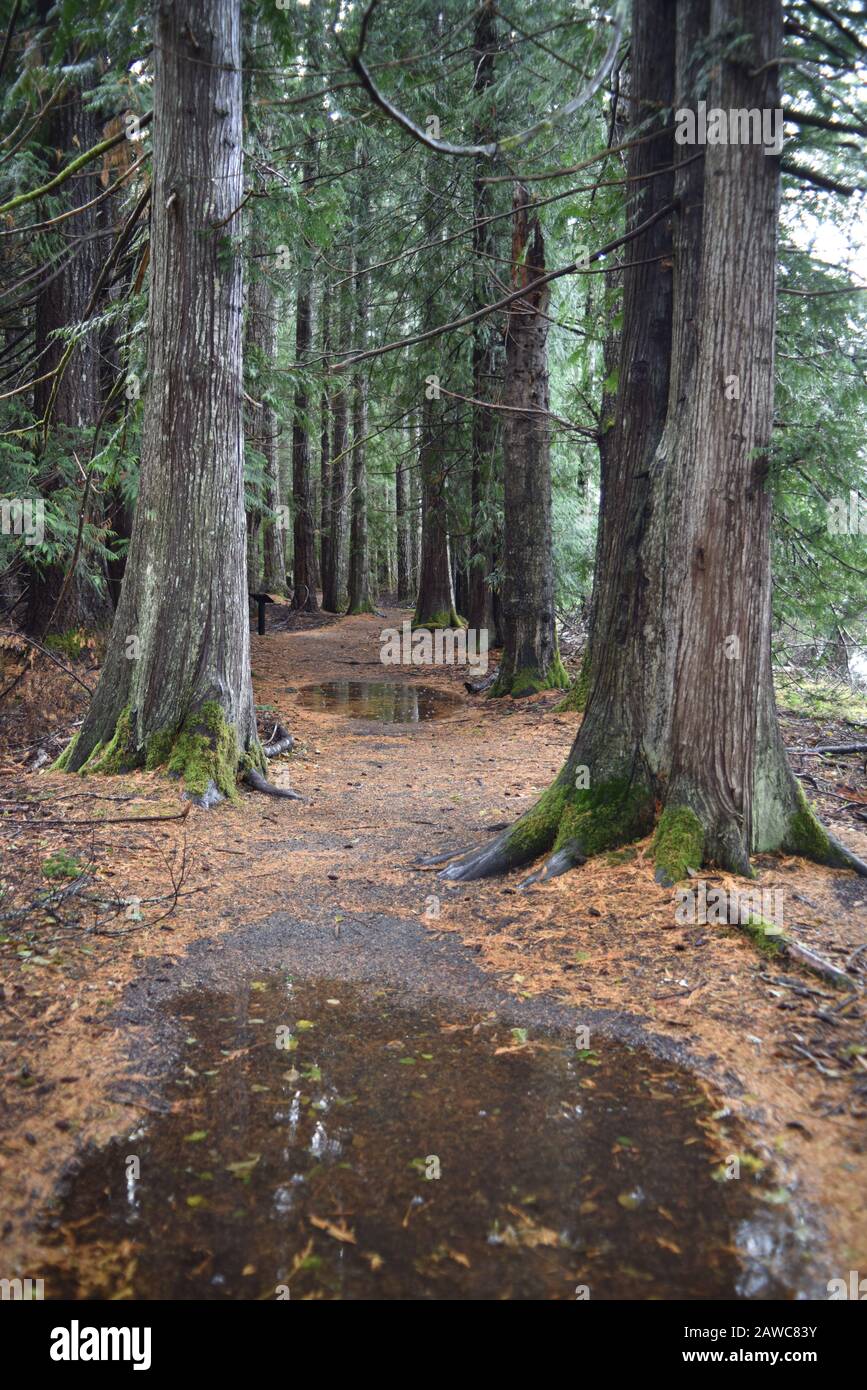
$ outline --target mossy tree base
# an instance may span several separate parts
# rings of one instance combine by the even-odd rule
[[[125,773],[143,767],[150,771],[165,766],[170,776],[182,780],[186,795],[198,804],[209,807],[224,798],[236,799],[238,776],[253,770],[263,772],[266,766],[265,756],[258,744],[240,754],[236,728],[228,723],[221,707],[216,701],[208,701],[188,716],[179,729],[163,730],[150,735],[142,745],[136,741],[134,720],[128,707],[118,717],[113,737],[106,744],[97,744],[83,761],[76,757],[77,738],[73,740],[54,765],[59,770],[79,772],[83,775],[100,773],[108,775]]]
[[[425,861],[429,864],[451,860],[438,876],[449,881],[464,882],[507,873],[548,854],[545,864],[521,883],[522,888],[561,874],[600,853],[617,850],[646,836],[655,826],[658,788],[642,774],[612,776],[587,789],[576,785],[574,754],[548,789],[520,819],[482,848],[463,852],[459,850]],[[735,852],[737,863],[717,861],[706,853],[711,834],[691,806],[680,802],[662,808],[651,847],[658,884],[671,886],[709,863],[737,872],[744,872],[740,850]],[[800,803],[789,823],[786,839],[777,848],[782,852],[800,855],[829,866],[847,868],[867,877],[867,865],[824,830],[807,802],[798,783],[794,783]],[[747,857],[744,871],[751,873]]]
[[[455,608],[445,609],[425,616],[416,611],[411,623],[411,631],[422,629],[438,630],[443,629],[464,629],[468,626],[466,619],[458,615]]]
[[[570,685],[564,698],[556,707],[556,713],[584,713],[589,693],[590,677],[588,657],[585,655],[578,678]]]
[[[516,699],[554,689],[566,689],[569,685],[569,677],[558,654],[556,655],[547,670],[543,671],[536,667],[526,667],[510,672],[501,672],[488,694],[488,698],[497,698],[508,695]]]
[[[523,886],[561,874],[601,852],[617,849],[649,833],[653,823],[653,797],[650,787],[638,779],[615,777],[587,789],[576,788],[568,763],[559,776],[531,809],[489,845],[461,856],[441,872],[440,877],[453,881],[468,881],[503,873],[523,866],[551,851],[550,857],[542,868],[527,879]]]

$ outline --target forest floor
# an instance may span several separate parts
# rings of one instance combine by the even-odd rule
[[[563,763],[579,716],[557,713],[558,692],[516,702],[468,695],[461,667],[382,667],[379,632],[409,616],[405,611],[353,618],[303,617],[272,609],[267,635],[251,637],[254,687],[265,736],[278,718],[294,732],[295,750],[271,764],[271,779],[301,792],[304,802],[282,801],[247,792],[211,811],[190,810],[174,785],[155,772],[77,780],[45,769],[83,712],[86,692],[41,658],[20,684],[0,727],[0,850],[5,894],[0,900],[0,1037],[3,1083],[0,1117],[0,1225],[9,1268],[34,1274],[40,1258],[37,1218],[71,1161],[161,1105],[162,1083],[176,1061],[152,1014],[161,986],[187,985],[227,948],[224,969],[254,972],[297,930],[302,962],[373,979],[388,977],[392,942],[403,988],[484,1003],[512,1001],[540,1026],[578,1020],[688,1065],[738,1126],[744,1149],[773,1176],[776,1193],[808,1223],[816,1268],[831,1277],[867,1267],[867,1008],[867,891],[862,880],[791,858],[759,861],[759,887],[784,890],[786,930],[854,976],[851,995],[758,951],[746,936],[727,926],[676,925],[672,892],[655,884],[646,841],[625,855],[600,856],[571,874],[517,894],[518,877],[447,887],[415,863],[418,856],[481,841],[529,807]],[[424,684],[456,697],[447,717],[411,724],[373,722],[301,704],[299,689],[325,680],[386,680]],[[808,795],[853,850],[867,852],[865,756],[824,760],[797,755]],[[792,750],[865,737],[843,722],[783,715],[784,734]],[[75,667],[87,686],[96,683],[92,657]],[[707,872],[709,886],[738,886],[728,875]]]

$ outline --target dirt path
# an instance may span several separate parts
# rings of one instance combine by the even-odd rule
[[[527,1027],[585,1023],[689,1063],[715,1090],[752,1156],[775,1174],[775,1197],[807,1220],[816,1276],[830,1278],[867,1265],[867,1162],[864,1151],[867,1081],[864,1006],[767,957],[729,927],[676,925],[670,893],[655,884],[643,852],[599,858],[573,874],[518,895],[512,880],[448,887],[414,864],[417,856],[483,839],[528,807],[558,769],[574,737],[576,716],[555,713],[556,693],[521,702],[483,700],[465,694],[461,669],[382,668],[379,633],[408,615],[395,611],[252,638],[254,683],[264,725],[279,717],[296,734],[296,751],[272,765],[272,779],[302,793],[304,802],[276,801],[242,791],[237,803],[161,824],[108,824],[107,816],[178,815],[179,792],[155,773],[74,783],[63,775],[6,770],[4,797],[50,799],[39,811],[46,824],[10,834],[6,844],[24,876],[58,853],[90,862],[90,895],[142,900],[120,916],[72,903],[5,931],[1,942],[4,1100],[0,1157],[0,1222],[9,1261],[26,1273],[40,1257],[33,1223],[65,1166],[86,1148],[124,1130],[136,1113],[159,1107],[161,1081],[173,1064],[174,1048],[154,1012],[154,1002],[176,988],[292,956],[296,970],[394,982],[409,991],[510,1009]],[[789,860],[761,868],[760,886],[785,890],[787,928],[839,964],[867,942],[867,894],[852,876]],[[300,706],[298,688],[330,679],[380,680],[386,677],[447,689],[462,701],[450,718],[411,725],[362,722]],[[848,836],[862,854],[866,837]]]

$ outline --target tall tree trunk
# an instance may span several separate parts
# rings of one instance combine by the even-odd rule
[[[788,765],[776,718],[770,661],[770,497],[764,487],[773,420],[776,243],[780,164],[758,144],[708,145],[703,163],[701,218],[691,202],[676,214],[676,293],[665,290],[668,257],[648,263],[655,240],[647,233],[630,247],[631,268],[624,275],[624,335],[618,407],[619,453],[608,480],[606,530],[587,711],[569,758],[554,783],[531,810],[491,845],[466,855],[443,872],[450,879],[474,878],[512,867],[553,849],[541,876],[555,875],[595,854],[646,834],[662,806],[653,847],[659,881],[671,884],[705,863],[748,874],[750,851],[780,850],[867,872],[867,867],[820,827]],[[780,0],[711,0],[709,42],[700,46],[713,56],[707,106],[724,110],[777,108]],[[661,121],[690,81],[697,7],[689,3],[670,4],[635,0],[631,101]],[[661,165],[670,164],[674,150],[663,135],[640,149],[654,148]],[[667,386],[667,413],[660,431],[659,399]],[[658,438],[651,454],[647,431]]]
[[[277,349],[277,315],[274,286],[267,272],[257,268],[251,277],[247,293],[246,354],[255,404],[248,405],[246,434],[249,445],[265,459],[262,481],[262,499],[270,512],[275,513],[282,501],[280,488],[277,415],[270,401],[272,386],[271,377]],[[286,572],[282,533],[277,524],[259,506],[248,512],[248,585],[254,593],[261,585],[266,591],[286,592]],[[264,256],[255,254],[255,249],[262,250],[261,236],[256,232],[254,219],[251,239],[254,250],[253,261],[255,266],[264,263]]]
[[[66,225],[74,241],[64,268],[39,293],[36,304],[37,377],[42,377],[57,368],[68,346],[54,334],[82,322],[93,294],[100,268],[111,247],[97,208],[86,206],[101,192],[97,173],[84,171],[69,184],[70,206],[82,208]],[[61,563],[30,574],[25,624],[28,631],[40,634],[80,627],[93,628],[107,627],[113,618],[105,566],[101,560],[82,556],[64,589],[67,566]],[[53,377],[34,386],[34,412],[38,420],[50,412],[49,430],[59,445],[87,462],[88,432],[95,430],[102,402],[98,332],[88,331],[77,342],[58,382]],[[50,123],[47,142],[57,150],[59,165],[98,142],[101,132],[95,111],[85,108],[82,88],[70,85],[62,97]],[[91,518],[99,506],[92,492],[88,510]],[[98,574],[102,587],[96,588],[87,568]]]
[[[279,448],[279,428],[277,414],[266,394],[258,420],[261,436],[258,446],[266,459],[265,476],[265,500],[267,511],[262,523],[263,583],[266,590],[285,594],[287,582],[283,529],[278,523],[279,509],[285,502],[281,486]],[[253,312],[262,317],[262,340],[263,352],[267,350],[271,364],[275,361],[277,348],[277,312],[273,285],[263,279],[256,288],[257,292],[253,296]]]
[[[68,770],[111,771],[164,764],[185,779],[188,792],[209,802],[221,793],[232,794],[239,763],[264,764],[257,737],[250,671],[242,457],[242,270],[239,256],[227,253],[222,228],[243,197],[240,0],[179,0],[155,8],[153,202],[149,321],[150,383],[144,418],[140,488],[128,563],[103,671],[81,731],[59,761]]]
[[[493,595],[487,580],[493,568],[493,555],[487,514],[497,436],[494,412],[476,404],[473,408],[471,451],[471,512],[469,545],[468,592],[466,610],[469,627],[476,630],[493,628]],[[492,215],[493,201],[490,184],[484,181],[488,171],[486,163],[480,157],[475,160],[473,184],[473,309],[481,309],[488,301],[488,259],[495,250],[493,227],[487,220]],[[493,2],[487,0],[477,11],[474,35],[474,97],[478,103],[486,103],[485,94],[493,81],[496,45],[496,20]],[[494,393],[496,350],[496,321],[489,317],[481,320],[474,326],[472,355],[473,393],[476,400],[490,400]],[[492,139],[490,115],[485,106],[475,117],[474,139],[477,144]]]
[[[294,555],[294,584],[292,608],[313,613],[318,610],[314,552],[314,526],[311,508],[309,395],[306,385],[300,385],[296,391],[292,433],[293,451]],[[313,299],[312,273],[305,270],[299,280],[296,319],[296,361],[301,365],[309,353],[312,341]]]
[[[455,607],[452,579],[448,526],[447,473],[440,403],[436,385],[427,383],[421,411],[418,464],[421,499],[421,533],[419,559],[418,590],[413,627],[446,628],[462,625]],[[438,234],[439,222],[434,193],[429,191],[425,204],[423,222],[426,242],[433,242]],[[436,327],[438,307],[433,290],[426,295],[422,315],[422,330]],[[432,251],[428,271],[435,282],[438,278],[432,267],[437,264],[436,253]]]
[[[412,553],[410,527],[409,498],[410,490],[405,452],[397,459],[395,475],[395,499],[397,562],[397,601],[400,606],[410,606],[415,598],[412,583]]]
[[[366,447],[368,404],[367,400],[368,378],[364,369],[354,372],[352,381],[353,409],[352,485],[351,526],[348,574],[348,613],[356,614],[374,611],[370,591],[369,545],[368,532]],[[369,207],[367,183],[367,157],[363,141],[357,146],[356,161],[360,166],[356,224],[355,291],[356,315],[356,351],[364,352],[367,340],[367,304],[369,289],[366,274],[366,261],[362,248]]]
[[[327,576],[330,570],[331,458],[332,404],[326,376],[323,381],[320,400],[320,513],[319,548],[319,578],[324,600]],[[327,372],[331,348],[330,329],[330,301],[327,288],[323,291],[321,307],[323,372]]]
[[[421,499],[421,538],[420,542],[418,594],[413,622],[413,627],[438,628],[458,627],[462,621],[457,615],[453,593],[448,531],[446,481],[442,432],[437,401],[425,399],[422,412],[419,464]]]
[[[408,525],[410,540],[410,593],[418,595],[421,565],[421,496],[422,490],[420,470],[417,460],[421,451],[421,421],[419,413],[417,426],[412,431],[416,439],[414,454],[416,461],[408,467],[409,483],[408,493],[409,505]]]
[[[506,344],[505,427],[504,502],[503,609],[505,644],[492,696],[521,696],[568,685],[568,677],[558,655],[555,624],[552,544],[549,404],[547,358],[549,288],[543,286],[517,303],[509,313]],[[526,207],[530,196],[520,183],[515,187],[512,258],[515,288],[528,284],[545,273],[544,241],[538,217]]]
[[[346,531],[345,519],[348,473],[348,431],[349,387],[345,378],[340,374],[332,402],[332,456],[330,466],[330,501],[328,521],[329,533],[327,574],[323,574],[323,609],[339,613],[344,590],[346,561],[345,547]],[[350,296],[345,287],[341,292],[337,351],[342,354],[348,352],[351,339],[350,327],[351,315]]]
[[[292,604],[293,609],[309,612],[319,611],[316,590],[314,523],[311,507],[310,464],[310,398],[306,384],[300,384],[296,391],[292,432],[293,448],[294,558],[294,586]],[[296,314],[296,363],[302,367],[310,351],[313,335],[313,271],[306,267],[299,273]],[[306,159],[303,166],[306,187],[310,186],[314,169],[312,159]]]

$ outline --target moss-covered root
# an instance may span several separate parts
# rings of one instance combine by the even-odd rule
[[[652,847],[655,864],[655,880],[662,885],[669,887],[687,877],[688,869],[699,869],[703,861],[704,841],[704,829],[697,815],[687,806],[672,806],[664,809],[658,823]]]
[[[520,698],[554,689],[566,689],[569,685],[569,676],[559,656],[556,652],[554,657],[547,671],[543,673],[539,667],[529,667],[521,668],[509,674],[504,672],[502,666],[496,681],[488,693],[488,698],[498,698],[509,694],[513,698]]]
[[[785,839],[781,847],[785,851],[831,867],[848,868],[867,878],[867,864],[851,851],[822,826],[809,804],[800,782],[795,782],[798,806],[789,823]]]
[[[468,881],[504,873],[529,863],[551,850],[550,856],[540,870],[522,883],[521,887],[556,876],[584,863],[592,855],[629,843],[647,833],[652,822],[653,800],[650,791],[625,779],[613,779],[591,789],[574,789],[568,770],[564,769],[535,805],[491,844],[455,859],[439,876],[450,881]]]
[[[469,881],[502,874],[523,866],[547,851],[554,843],[568,792],[568,784],[564,770],[529,811],[514,824],[501,833],[490,843],[478,849],[465,852],[440,872],[439,877],[451,881]]]

